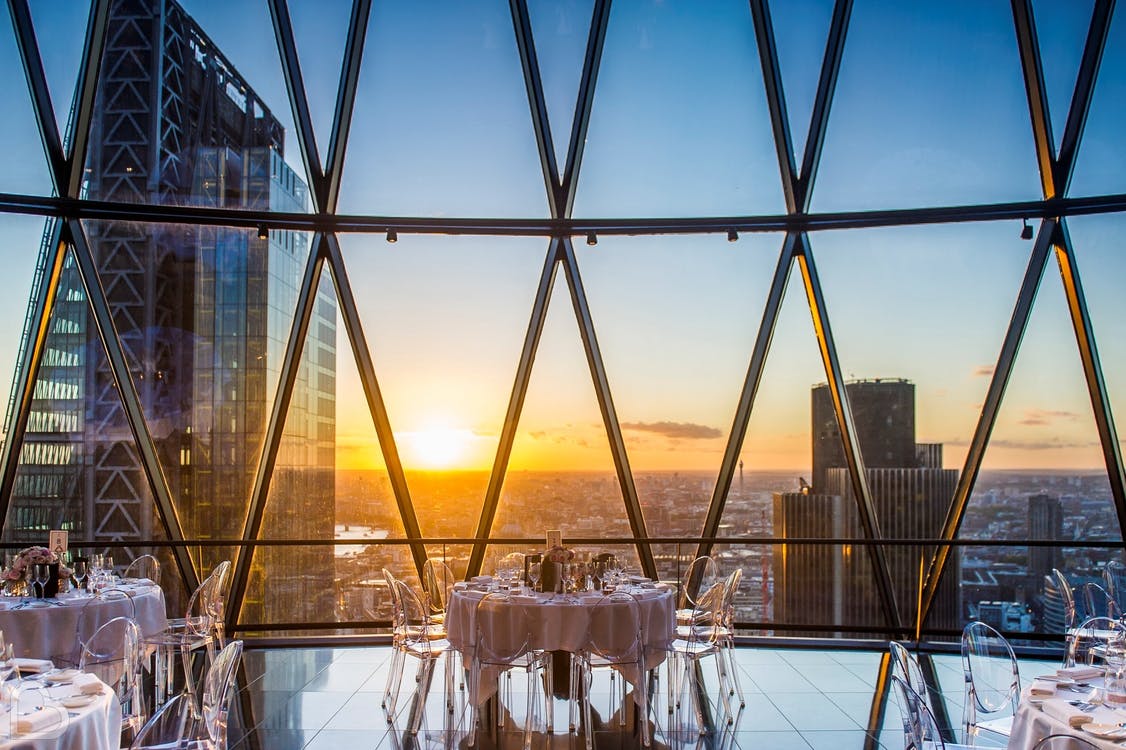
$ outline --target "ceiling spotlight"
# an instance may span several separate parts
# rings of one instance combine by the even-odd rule
[[[727,231],[727,238],[728,242],[736,242],[739,238],[738,232],[733,229]]]
[[[257,228],[257,238],[260,240],[267,240],[269,237],[269,231],[268,227],[264,224],[260,224]]]
[[[1033,237],[1033,228],[1028,222],[1026,217],[1023,221],[1023,227],[1020,235],[1021,239],[1026,240],[1031,240]]]
[[[398,238],[396,231],[392,229],[388,229],[386,236],[386,241],[389,243],[396,243]]]
[[[589,246],[595,246],[599,242],[595,232],[589,232],[586,237],[586,244]]]

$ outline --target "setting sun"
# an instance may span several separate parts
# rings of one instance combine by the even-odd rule
[[[421,468],[438,469],[450,468],[463,462],[469,451],[470,445],[474,438],[472,431],[464,429],[437,427],[414,431],[397,433],[398,443],[405,453],[404,464]]]

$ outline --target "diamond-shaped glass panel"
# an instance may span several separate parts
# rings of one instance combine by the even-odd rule
[[[1073,182],[1069,191],[1070,195],[1090,195],[1122,192],[1126,183],[1126,171],[1123,167],[1126,162],[1126,148],[1122,136],[1123,103],[1126,99],[1126,15],[1119,7],[1110,21],[1109,33],[1094,90],[1087,121],[1077,158]]]
[[[15,37],[13,32],[7,3],[0,10],[0,68],[7,72],[0,80],[0,97],[6,104],[6,114],[0,121],[0,138],[6,145],[5,168],[0,171],[0,191],[45,195],[51,195],[50,170],[44,152]]]

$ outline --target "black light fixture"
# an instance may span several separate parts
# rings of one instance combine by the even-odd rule
[[[396,243],[398,238],[396,231],[392,229],[388,229],[386,236],[386,241],[389,243]]]
[[[257,228],[257,238],[260,240],[268,240],[269,236],[269,231],[268,227],[264,224],[259,224]]]
[[[1020,237],[1024,240],[1031,240],[1033,237],[1033,228],[1028,222],[1027,218],[1023,218],[1023,227],[1021,231]]]
[[[589,232],[586,237],[586,244],[589,246],[595,246],[599,242],[595,232]]]
[[[727,233],[727,238],[728,242],[736,242],[739,238],[738,232],[734,229],[730,229]]]

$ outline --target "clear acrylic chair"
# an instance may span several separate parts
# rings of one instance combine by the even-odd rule
[[[961,647],[965,684],[964,718],[963,725],[965,742],[975,746],[978,735],[984,732],[1007,738],[1011,733],[1012,715],[1020,695],[1019,668],[1013,651],[1006,639],[992,627],[982,622],[971,622],[963,630]]]
[[[1107,592],[1116,609],[1109,615],[1115,617],[1121,617],[1124,613],[1121,605],[1126,605],[1126,564],[1118,560],[1110,560],[1104,565],[1103,576]]]
[[[242,641],[232,641],[217,654],[206,675],[201,710],[196,710],[189,696],[181,693],[165,704],[145,725],[130,746],[130,750],[177,750],[184,747],[193,750],[227,750],[227,728],[230,705],[236,692],[235,678],[243,647]]]
[[[456,578],[450,568],[442,561],[429,558],[424,562],[422,582],[432,623],[443,622],[449,597],[456,582]]]
[[[1073,590],[1065,575],[1057,569],[1053,568],[1051,572],[1051,578],[1062,600],[1064,611],[1064,632],[1065,634],[1075,626],[1078,620],[1077,611]]]
[[[418,594],[402,580],[394,581],[401,619],[399,629],[401,634],[395,646],[395,651],[402,654],[389,698],[385,698],[387,717],[389,723],[393,721],[400,688],[403,664],[406,656],[419,660],[419,671],[415,681],[413,720],[409,728],[410,735],[417,735],[431,684],[435,665],[453,651],[452,646],[445,637],[444,629],[435,628],[429,619],[427,609]],[[452,714],[454,697],[453,684],[454,664],[447,657],[444,670],[446,715]]]
[[[527,696],[524,727],[524,748],[530,748],[536,710],[537,696],[541,692],[538,685],[537,673],[543,665],[542,655],[530,648],[530,630],[525,609],[504,593],[492,593],[482,598],[476,606],[472,653],[469,666],[470,704],[468,746],[472,748],[476,744],[478,725],[481,720],[479,709],[483,692],[482,678],[486,675],[494,676],[500,672],[518,668],[524,670],[527,676]],[[507,704],[510,711],[513,707],[510,694]],[[551,699],[545,695],[545,709]],[[504,716],[498,708],[498,721]],[[498,698],[502,681],[498,679]]]
[[[647,748],[651,743],[646,655],[643,638],[641,609],[637,600],[628,593],[614,592],[603,597],[591,608],[588,626],[587,648],[577,654],[577,671],[583,695],[578,695],[578,686],[572,681],[572,706],[582,705],[585,741],[587,750],[593,749],[593,725],[591,691],[595,671],[600,669],[619,671],[629,668],[635,673],[634,697],[642,742]],[[620,685],[619,725],[624,727],[626,710],[625,678],[617,680]]]
[[[696,624],[677,626],[675,639],[667,646],[669,714],[674,714],[680,707],[679,697],[686,687],[690,692],[695,713],[696,725],[700,734],[705,734],[707,730],[701,696],[697,666],[704,658],[716,657],[721,702],[728,724],[733,721],[722,658],[721,629],[714,624],[720,621],[725,581],[717,581],[698,598],[692,612],[691,621]]]
[[[144,637],[145,645],[153,649],[156,662],[154,673],[154,706],[161,706],[174,692],[174,686],[177,657],[181,663],[184,675],[184,689],[191,697],[194,704],[199,705],[192,664],[193,655],[200,650],[205,652],[207,664],[211,665],[214,660],[218,640],[216,620],[218,609],[216,605],[217,590],[226,580],[218,567],[196,589],[189,599],[184,618],[170,618],[164,631]]]
[[[745,707],[745,700],[738,674],[738,668],[735,658],[735,599],[743,573],[742,568],[736,568],[724,580],[724,586],[720,612],[721,617],[717,625],[720,631],[718,637],[723,650],[723,655],[726,659],[724,666],[726,673],[725,677],[728,682],[729,695],[738,697],[740,708]]]
[[[925,678],[917,659],[907,649],[904,645],[898,642],[892,641],[889,645],[889,651],[893,667],[910,688],[925,698],[928,694]]]
[[[894,673],[891,677],[891,687],[897,703],[903,725],[904,741],[904,750],[962,750],[969,746],[946,743],[943,738],[925,697],[917,692],[903,679]]]
[[[1077,621],[1096,617],[1115,617],[1116,605],[1106,589],[1096,582],[1085,582],[1076,589],[1078,603],[1082,602],[1082,617],[1077,617]]]
[[[1099,750],[1100,746],[1093,743],[1075,734],[1052,734],[1041,739],[1033,746],[1032,750]]]
[[[68,653],[52,655],[51,659],[56,666],[77,667],[81,656],[82,647],[101,625],[116,617],[135,619],[136,614],[134,601],[128,594],[119,589],[105,589],[96,593],[83,602],[77,618],[75,639],[73,648]]]
[[[122,731],[129,737],[135,736],[145,722],[146,714],[141,687],[142,654],[140,629],[131,617],[115,617],[102,624],[82,645],[77,669],[96,676],[113,690],[119,702],[122,715]]]
[[[1081,623],[1067,635],[1065,655],[1062,666],[1066,668],[1081,666],[1091,666],[1106,658],[1106,644],[1121,631],[1122,625],[1118,620],[1106,617],[1091,617]]]
[[[145,554],[134,559],[126,568],[123,575],[123,579],[150,580],[156,585],[160,586],[161,570],[160,564],[156,557],[150,554]]]
[[[685,572],[680,584],[676,613],[678,625],[689,625],[697,603],[696,593],[707,591],[719,578],[718,567],[715,559],[708,556],[699,556],[691,562]]]

